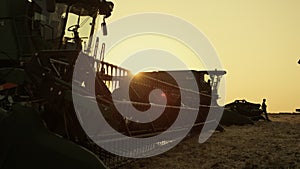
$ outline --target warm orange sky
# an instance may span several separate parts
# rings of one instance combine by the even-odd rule
[[[260,103],[262,98],[266,98],[269,112],[295,111],[296,107],[300,107],[300,65],[296,64],[300,56],[300,1],[296,0],[238,0],[224,0],[226,1],[214,0],[207,1],[201,0],[178,1],[170,0],[159,1],[147,0],[131,0],[121,1],[113,0],[115,7],[112,17],[107,20],[108,23],[129,15],[146,12],[159,12],[176,16],[181,18],[194,25],[206,35],[215,47],[222,62],[224,68],[227,72],[226,79],[226,103],[230,102],[236,99],[245,99],[252,102]]]

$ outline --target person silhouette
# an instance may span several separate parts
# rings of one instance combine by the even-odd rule
[[[262,110],[265,115],[265,117],[267,121],[271,121],[268,117],[267,111],[266,108],[267,110],[266,99],[265,100],[264,98],[261,106]]]

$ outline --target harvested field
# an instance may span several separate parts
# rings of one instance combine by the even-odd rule
[[[136,169],[140,168],[149,169],[181,169],[185,168],[189,169],[202,168],[256,168],[300,168],[300,115],[269,115],[272,122],[262,121],[257,121],[254,125],[234,126],[225,127],[226,131],[224,132],[215,132],[209,140],[202,144],[199,144],[197,136],[185,140],[171,150],[163,154],[153,157],[139,160],[135,162],[122,167],[124,169]]]

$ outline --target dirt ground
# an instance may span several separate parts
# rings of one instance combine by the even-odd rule
[[[272,122],[262,121],[257,121],[254,125],[234,126],[225,127],[226,132],[215,132],[209,140],[202,144],[198,144],[198,136],[195,136],[182,142],[174,148],[163,154],[153,157],[145,159],[142,159],[122,167],[122,169],[187,169],[210,168],[221,168],[219,169],[228,168],[300,168],[300,115],[269,115]]]

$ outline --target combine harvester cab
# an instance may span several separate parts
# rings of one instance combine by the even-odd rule
[[[94,30],[97,17],[101,15],[105,18],[110,17],[113,7],[113,3],[105,1],[89,0],[2,0],[0,3],[1,8],[0,15],[0,32],[1,36],[0,45],[0,135],[0,146],[1,151],[0,156],[0,164],[1,168],[95,168],[106,168],[95,154],[83,147],[86,144],[79,144],[79,140],[83,140],[84,134],[76,122],[71,121],[75,119],[71,96],[67,95],[71,90],[71,83],[74,64],[80,52],[83,48],[82,41],[84,38],[79,36],[78,30],[83,23],[81,19],[89,17],[91,21],[90,35],[92,35]],[[67,37],[66,31],[73,32],[72,37]],[[69,20],[69,15],[74,15],[76,20]],[[66,27],[70,22],[74,22],[68,28]]]

